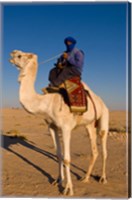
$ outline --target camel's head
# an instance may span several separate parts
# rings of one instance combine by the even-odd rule
[[[34,60],[36,55],[31,53],[27,53],[17,50],[13,50],[15,51],[11,52],[10,56],[11,54],[11,57],[10,62],[15,65],[19,68],[21,69],[25,67],[33,58]]]
[[[15,51],[11,52],[10,56],[11,54],[11,57],[10,62],[16,66],[20,71],[19,81],[20,81],[22,77],[26,75],[28,71],[34,71],[35,68],[36,70],[37,56],[37,55],[31,53],[27,53],[17,50],[13,50]]]

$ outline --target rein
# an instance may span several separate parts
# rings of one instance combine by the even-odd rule
[[[59,54],[46,60],[39,63],[39,65],[41,65],[47,63],[52,60],[62,55],[62,53]]]

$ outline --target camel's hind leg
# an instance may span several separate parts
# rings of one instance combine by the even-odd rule
[[[84,182],[88,182],[90,178],[91,173],[93,168],[98,155],[97,143],[96,141],[97,137],[96,130],[94,127],[94,125],[88,125],[87,127],[86,125],[87,131],[88,131],[91,144],[91,148],[92,152],[90,164],[86,174],[84,178],[82,178],[83,183]]]
[[[105,183],[103,184],[107,183],[106,174],[106,166],[107,152],[106,141],[107,143],[107,131],[103,130],[99,132],[101,133],[100,134],[102,145],[102,153],[103,161],[102,165],[103,163],[102,170],[102,175],[99,182],[101,183]]]
[[[103,112],[102,116],[99,121],[99,134],[101,138],[102,146],[102,153],[103,161],[102,165],[103,163],[102,170],[102,175],[100,179],[100,182],[105,184],[106,182],[107,184],[106,173],[106,167],[107,151],[107,139],[108,135],[109,123],[109,112],[107,108],[105,108],[104,110],[104,114]]]

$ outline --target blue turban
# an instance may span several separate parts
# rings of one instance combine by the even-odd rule
[[[75,44],[78,42],[74,39],[74,38],[69,36],[70,37],[65,38],[64,42],[66,45],[67,41],[73,42],[71,43]]]
[[[69,36],[70,37],[65,38],[64,42],[67,48],[67,52],[71,52],[77,42],[74,38]],[[72,43],[71,45],[67,45],[67,41],[73,42]]]

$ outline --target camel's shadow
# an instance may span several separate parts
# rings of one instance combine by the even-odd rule
[[[26,140],[22,140],[21,138],[14,136],[2,135],[1,140],[2,141],[1,144],[3,148],[14,154],[20,158],[25,162],[32,166],[48,178],[49,183],[52,183],[54,180],[54,178],[48,173],[35,164],[19,153],[13,150],[11,147],[13,145],[19,144],[23,146],[31,149],[42,154],[47,157],[55,161],[56,163],[57,161],[56,156],[51,153],[41,149],[33,145]]]
[[[37,147],[33,144],[27,140],[24,140],[16,136],[2,135],[1,138],[2,143],[1,143],[3,148],[14,154],[20,158],[25,162],[32,166],[37,170],[43,174],[45,176],[46,176],[50,184],[52,184],[55,180],[50,174],[43,169],[42,169],[38,166],[32,162],[24,156],[17,152],[10,147],[17,144],[19,144],[27,148],[32,149],[32,150],[42,154],[50,159],[51,159],[56,162],[58,163],[58,161],[57,156],[52,153],[49,152],[44,150]],[[81,176],[77,174],[77,173],[72,170],[71,169],[71,173],[75,176],[76,176],[77,180],[80,180],[81,178]],[[77,169],[78,170],[83,171],[81,172],[85,173],[85,171],[79,167],[71,163],[71,165],[72,167]]]

